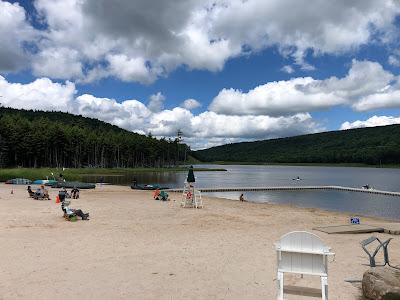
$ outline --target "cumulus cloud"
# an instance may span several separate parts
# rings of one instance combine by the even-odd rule
[[[393,55],[390,55],[388,58],[388,63],[393,66],[398,67],[400,66],[400,60],[397,56]]]
[[[386,108],[393,108],[400,107],[400,89],[396,89],[387,87],[388,89],[380,93],[372,94],[362,98],[362,99],[353,105],[353,108],[358,111],[366,111],[375,109]]]
[[[393,107],[399,105],[397,90],[400,86],[396,77],[391,73],[383,69],[379,63],[374,62],[353,60],[352,65],[347,75],[343,78],[331,77],[324,80],[316,80],[310,77],[298,77],[286,81],[270,82],[259,86],[247,92],[235,89],[222,89],[209,106],[210,110],[220,114],[235,115],[273,115],[277,116],[319,110],[339,105],[351,105],[356,110],[365,110],[386,107]]]
[[[294,71],[293,67],[289,65],[286,65],[282,67],[281,70],[282,71],[289,74],[292,74]]]
[[[190,110],[197,109],[195,108],[201,107],[201,102],[200,104],[197,100],[193,99],[186,99],[181,105],[181,107],[186,108],[184,109]]]
[[[208,1],[192,0],[187,1],[125,0],[111,3],[105,0],[36,0],[34,4],[45,29],[33,29],[26,20],[24,10],[17,4],[11,4],[0,0],[0,45],[7,45],[0,48],[0,69],[5,70],[16,70],[16,62],[31,61],[34,73],[43,76],[87,82],[110,76],[126,81],[147,84],[183,65],[191,69],[221,70],[228,59],[270,47],[276,46],[284,57],[293,59],[301,68],[310,70],[314,68],[305,59],[306,55],[334,54],[351,51],[370,42],[373,36],[375,42],[390,43],[389,34],[393,29],[393,23],[400,10],[400,4],[394,0],[359,0],[350,2],[303,1],[275,0],[271,1],[257,0]],[[52,63],[57,58],[59,69],[53,68]],[[23,47],[28,42],[33,43],[33,47]],[[286,72],[291,70],[286,66]]]
[[[396,124],[400,124],[400,117],[386,116],[376,116],[376,115],[364,121],[358,120],[353,122],[349,122],[347,121],[342,124],[340,128],[342,130],[357,128],[369,127],[382,126]]]
[[[15,71],[28,66],[29,58],[30,60],[29,54],[25,49],[26,43],[34,42],[37,37],[35,31],[29,24],[26,18],[24,9],[17,3],[12,4],[8,2],[0,1],[0,71]]]
[[[151,95],[149,101],[148,105],[148,109],[153,112],[159,112],[163,109],[163,105],[165,100],[165,96],[160,92],[159,92],[156,94]]]
[[[55,110],[68,111],[72,103],[72,101],[76,92],[75,85],[68,81],[64,84],[56,83],[47,78],[40,78],[30,83],[24,84],[8,82],[4,77],[0,75],[0,95],[3,95],[0,99],[3,106],[24,109]]]
[[[83,75],[82,70],[83,66],[79,59],[79,54],[76,50],[67,48],[47,48],[42,51],[36,56],[34,58],[32,65],[33,71],[36,76],[49,76],[53,78],[62,79],[67,79],[71,78],[75,79],[82,78]]]
[[[207,111],[196,115],[186,108],[178,107],[166,110],[160,106],[166,98],[160,93],[152,95],[148,107],[140,101],[135,99],[130,99],[119,102],[114,99],[97,97],[87,94],[76,96],[77,92],[74,84],[68,81],[64,84],[54,82],[47,78],[42,78],[26,84],[10,83],[5,78],[0,76],[0,90],[2,106],[27,109],[54,110],[68,112],[98,119],[138,133],[145,134],[151,133],[158,137],[175,137],[178,130],[183,130],[185,141],[195,149],[217,144],[221,144],[229,142],[288,136],[319,131],[323,129],[308,113],[296,114],[283,117],[261,116],[229,116]]]

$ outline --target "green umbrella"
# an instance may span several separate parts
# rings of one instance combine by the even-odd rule
[[[193,166],[190,166],[188,173],[187,180],[188,183],[194,183],[195,181],[194,173],[193,170]]]

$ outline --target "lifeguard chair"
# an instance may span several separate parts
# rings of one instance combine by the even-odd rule
[[[183,207],[187,207],[202,208],[203,206],[201,195],[200,191],[195,189],[195,179],[193,170],[193,166],[190,166],[187,178],[185,182],[184,183],[184,188],[182,193],[181,206]]]

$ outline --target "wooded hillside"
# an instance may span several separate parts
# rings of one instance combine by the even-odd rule
[[[187,145],[180,144],[177,139],[172,140],[160,139],[137,134],[98,120],[60,112],[50,112],[19,110],[8,108],[0,108],[0,167],[7,167],[107,167],[158,167],[174,165],[183,160],[189,149]]]
[[[236,162],[285,163],[354,163],[377,164],[400,164],[400,125],[392,125],[379,127],[354,129],[341,131],[336,131],[313,134],[284,138],[259,141],[230,144],[197,151],[191,154],[196,158],[204,162],[213,162],[217,161]]]

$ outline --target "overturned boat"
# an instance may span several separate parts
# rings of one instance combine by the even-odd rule
[[[67,181],[63,182],[57,182],[54,184],[50,186],[53,188],[70,188],[87,189],[95,189],[96,185],[92,183],[87,183],[75,181]]]
[[[169,189],[169,187],[161,186],[158,184],[143,184],[145,185],[137,184],[132,184],[131,187],[132,189],[143,190],[154,190],[158,189],[162,190],[165,189]]]
[[[15,179],[10,179],[5,182],[7,184],[23,185],[27,185],[32,184],[32,181],[28,179],[22,178],[13,178]]]
[[[32,182],[32,184],[38,185],[42,185],[51,186],[57,183],[57,180],[41,179],[39,179]]]

